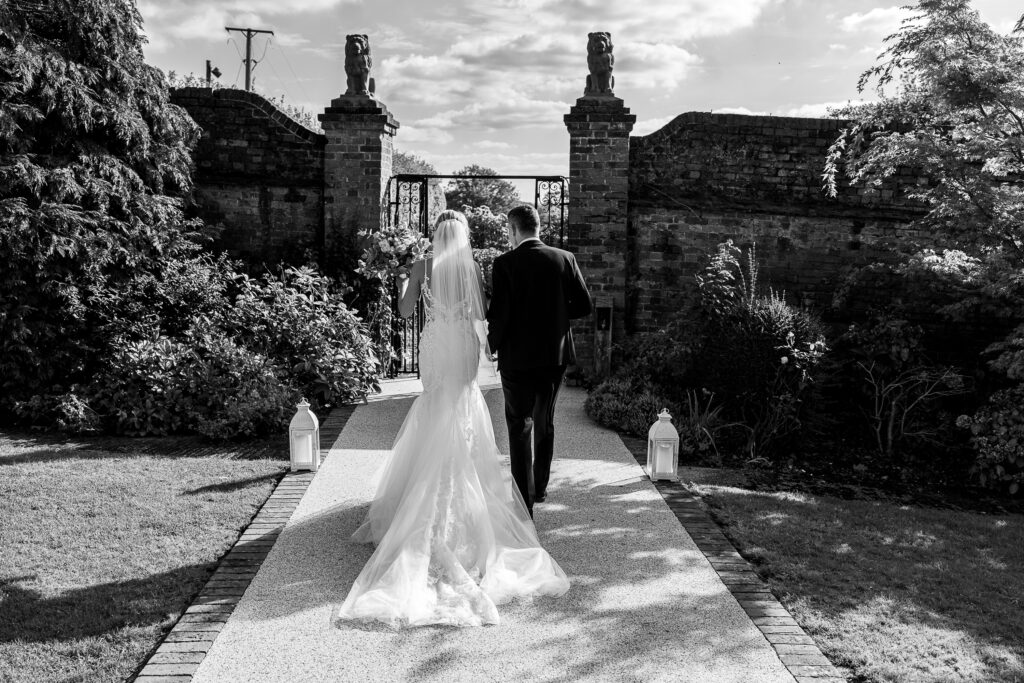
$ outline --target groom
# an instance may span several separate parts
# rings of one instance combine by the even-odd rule
[[[569,320],[588,316],[592,309],[591,299],[574,256],[568,252],[545,245],[539,238],[539,215],[532,206],[518,206],[508,213],[509,237],[512,250],[496,258],[493,263],[493,292],[487,314],[489,346],[497,355],[504,396],[512,475],[532,516],[534,503],[545,500],[553,454],[555,401],[568,364],[576,361]]]

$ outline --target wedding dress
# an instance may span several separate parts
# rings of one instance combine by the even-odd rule
[[[470,626],[500,623],[496,606],[518,597],[539,595],[560,596],[570,588],[566,574],[540,545],[537,533],[518,488],[513,484],[507,465],[501,462],[488,409],[476,379],[483,338],[483,297],[465,226],[453,220],[442,222],[435,231],[432,274],[424,290],[427,318],[421,341],[420,362],[424,392],[414,401],[395,441],[365,522],[353,535],[354,541],[375,543],[377,547],[335,615],[338,622],[376,620],[394,627],[435,624]]]

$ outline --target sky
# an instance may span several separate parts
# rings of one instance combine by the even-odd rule
[[[615,54],[615,92],[638,118],[632,135],[649,135],[683,112],[702,111],[801,116],[822,116],[829,107],[874,96],[856,92],[857,76],[875,61],[885,36],[896,30],[906,13],[895,3],[873,0],[645,0],[641,2],[596,0],[152,0],[138,0],[148,42],[145,48],[147,61],[169,73],[204,75],[206,58],[221,70],[220,84],[243,88],[244,37],[224,31],[225,26],[272,29],[275,36],[258,36],[253,42],[255,90],[318,114],[345,90],[344,47],[346,34],[368,34],[377,96],[400,121],[395,147],[424,158],[445,174],[475,163],[505,174],[567,175],[568,135],[562,119],[585,88],[587,32],[610,31]],[[1008,33],[1023,10],[1018,0],[975,0],[974,6],[993,28]]]

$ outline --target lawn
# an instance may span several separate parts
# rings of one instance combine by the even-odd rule
[[[744,476],[703,468],[683,468],[683,481],[700,495],[742,553],[833,663],[853,671],[853,681],[906,683],[923,682],[1024,682],[1024,515],[998,515],[914,506],[879,500],[853,500],[796,492],[761,492],[743,488]]]
[[[270,493],[287,466],[285,439],[209,448],[196,439],[78,439],[69,442],[26,435],[0,435],[0,681],[121,681],[134,673],[205,582],[220,556],[228,549]]]

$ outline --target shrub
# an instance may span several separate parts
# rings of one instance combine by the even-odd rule
[[[284,430],[299,398],[298,392],[282,383],[275,372],[275,365],[270,359],[223,337],[210,335],[200,335],[193,340],[197,360],[187,368],[185,398],[188,406],[190,422],[195,430],[209,438],[220,439],[238,436],[256,436]]]
[[[934,366],[927,360],[922,342],[923,329],[904,320],[882,315],[863,325],[852,324],[837,342],[837,347],[846,357],[846,379],[863,399],[859,405],[870,426],[872,438],[879,453],[889,458],[896,456],[905,442],[917,440],[933,440],[941,429],[928,411],[941,397],[964,393],[964,378],[952,368]]]
[[[748,436],[745,448],[750,457],[778,457],[800,429],[808,409],[805,400],[827,347],[820,324],[809,312],[790,305],[779,294],[769,289],[765,294],[759,291],[759,274],[753,246],[745,255],[746,264],[741,264],[742,253],[729,241],[722,244],[698,281],[706,324],[703,343],[695,361],[694,385],[704,387],[721,397],[726,414],[746,427]]]
[[[377,378],[381,368],[372,343],[366,335],[361,322],[343,303],[339,292],[334,292],[330,280],[308,267],[297,268],[287,267],[276,277],[265,275],[260,281],[239,274],[235,281],[236,295],[233,307],[223,309],[215,324],[242,346],[274,363],[278,374],[316,406],[353,400],[377,389]]]
[[[123,338],[115,341],[112,353],[103,372],[98,375],[90,389],[90,404],[110,431],[131,436],[162,435],[182,430],[188,425],[190,417],[188,375],[198,359],[187,344],[174,341],[166,337],[158,336],[136,341]]]
[[[297,398],[295,391],[286,387],[277,377],[273,364],[266,358],[235,344],[232,340],[207,333],[194,333],[183,342],[161,337],[118,344],[106,371],[99,376],[93,386],[91,404],[111,431],[131,436],[164,435],[189,428],[211,438],[260,435],[283,428]]]
[[[673,400],[679,402],[684,398],[684,388],[690,380],[697,346],[700,342],[699,336],[693,337],[688,333],[693,326],[691,322],[678,317],[669,321],[663,328],[642,334],[633,335],[615,346],[613,354],[616,376],[628,378],[643,385],[655,386]]]
[[[636,436],[645,437],[662,408],[667,408],[674,416],[679,414],[679,405],[653,392],[648,388],[639,387],[636,383],[622,379],[609,379],[595,387],[588,396],[585,405],[585,410],[590,417],[600,424]]]
[[[958,426],[969,429],[971,434],[970,440],[977,456],[971,471],[983,486],[1007,492],[1012,495],[1019,493],[1024,485],[1024,386],[1018,385],[1011,388],[998,391],[992,394],[987,403],[972,416],[961,415],[957,422]]]

